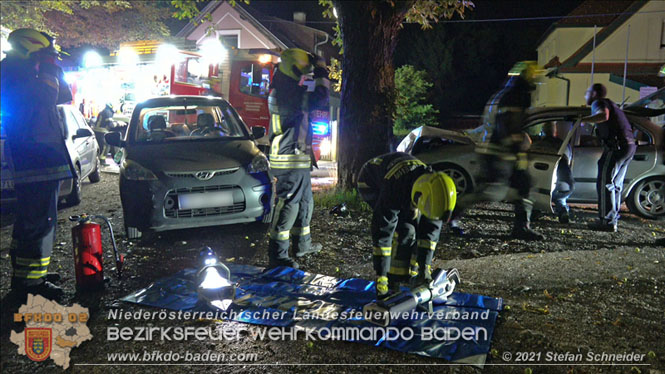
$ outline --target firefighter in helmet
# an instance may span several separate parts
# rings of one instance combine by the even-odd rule
[[[359,194],[373,209],[371,228],[374,268],[377,275],[376,284],[377,298],[382,299],[399,290],[400,283],[408,283],[413,276],[415,282],[431,281],[431,263],[443,222],[449,219],[456,202],[456,191],[454,183],[446,174],[434,171],[422,162],[409,154],[397,152],[376,157],[365,163],[358,176],[357,185]]]
[[[6,132],[8,149],[14,164],[14,178],[17,206],[10,253],[13,270],[11,285],[12,291],[18,293],[17,297],[25,297],[26,293],[39,294],[48,298],[59,298],[63,290],[46,280],[55,235],[57,218],[57,204],[60,180],[74,177],[76,172],[67,151],[56,105],[72,101],[72,96],[61,68],[55,64],[59,51],[52,36],[32,29],[17,29],[10,33],[8,40],[12,48],[1,63],[2,125]]]
[[[288,266],[297,268],[297,263],[289,257],[289,240],[293,236],[295,256],[300,257],[321,250],[321,244],[312,244],[309,226],[313,210],[313,203],[310,173],[312,165],[312,131],[308,117],[309,109],[328,104],[329,96],[329,83],[325,66],[321,60],[301,49],[292,48],[284,51],[281,55],[281,61],[273,77],[268,103],[271,116],[269,137],[271,142],[269,154],[272,173],[276,180],[276,204],[269,232],[269,267]],[[304,76],[313,72],[314,83],[309,90],[304,83]]]
[[[491,133],[487,142],[481,142],[475,149],[480,155],[484,179],[477,190],[460,198],[451,223],[451,230],[459,235],[464,235],[464,231],[459,224],[459,220],[469,206],[482,201],[509,201],[514,203],[515,216],[511,235],[516,238],[527,240],[541,240],[545,237],[530,227],[530,220],[533,203],[528,197],[531,186],[531,179],[527,169],[528,165],[527,152],[531,144],[531,139],[522,129],[526,110],[531,104],[531,93],[535,88],[535,83],[543,72],[535,61],[523,61],[518,63],[509,71],[507,79],[502,88],[490,98],[485,108],[484,120]]]

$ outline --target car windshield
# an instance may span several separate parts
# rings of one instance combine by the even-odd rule
[[[137,117],[132,118],[138,122],[133,127],[133,140],[138,143],[148,143],[209,140],[229,140],[247,137],[245,126],[234,113],[232,108],[225,104],[221,105],[193,103],[164,106],[142,107]]]

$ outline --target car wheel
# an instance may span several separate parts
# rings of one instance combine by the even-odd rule
[[[72,191],[65,199],[66,205],[69,207],[78,205],[81,201],[81,168],[77,164],[76,169],[76,174],[73,179]]]
[[[627,204],[631,212],[635,213],[645,218],[654,219],[665,217],[665,179],[659,178],[651,178],[640,181],[635,187],[627,199]]]
[[[452,165],[444,165],[436,166],[435,164],[434,169],[445,173],[454,181],[458,196],[461,196],[468,192],[470,192],[473,190],[471,180],[467,173],[459,167]]]
[[[96,160],[96,165],[94,170],[88,177],[90,182],[92,183],[96,183],[100,181],[101,179],[101,177],[99,167],[99,160],[96,156],[95,158]]]

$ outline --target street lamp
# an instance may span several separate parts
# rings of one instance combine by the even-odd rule
[[[223,310],[226,310],[232,302],[235,296],[235,285],[230,283],[231,274],[230,270],[224,264],[220,262],[214,251],[209,247],[204,247],[201,251],[199,256],[201,267],[197,273],[197,290],[200,302],[204,302],[209,306]]]

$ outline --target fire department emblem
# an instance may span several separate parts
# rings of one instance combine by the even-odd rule
[[[45,361],[50,355],[52,347],[52,328],[25,328],[25,346],[26,354],[32,361]]]

